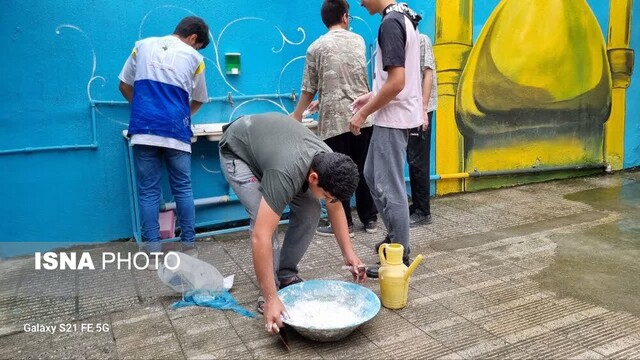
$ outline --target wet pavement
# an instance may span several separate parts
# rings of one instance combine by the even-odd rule
[[[0,358],[350,358],[384,359],[431,358],[601,358],[640,359],[640,201],[640,171],[550,182],[436,198],[432,202],[433,224],[412,229],[412,253],[426,256],[411,279],[408,306],[400,310],[382,309],[375,318],[338,343],[317,343],[290,333],[290,353],[285,350],[278,338],[265,334],[262,320],[205,308],[172,309],[170,305],[180,299],[150,271],[118,269],[114,266],[93,270],[35,270],[35,259],[26,257],[0,261]],[[235,274],[233,294],[243,306],[253,311],[258,289],[252,266],[248,233],[242,232],[200,241],[200,258],[216,266],[225,275]],[[348,280],[336,242],[333,238],[315,237],[299,268],[302,277]],[[366,264],[377,261],[372,246],[384,233],[368,234],[357,223],[354,247]],[[101,259],[103,253],[119,251],[124,256],[137,248],[131,243],[112,243],[72,250],[89,253],[93,259]],[[378,281],[370,280],[364,285],[379,294]],[[47,332],[47,326],[57,328],[55,333]]]

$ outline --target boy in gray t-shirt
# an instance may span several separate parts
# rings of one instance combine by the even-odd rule
[[[251,221],[251,237],[253,262],[262,295],[258,301],[258,311],[263,313],[267,332],[276,333],[283,324],[281,318],[285,309],[277,294],[276,286],[283,287],[302,281],[298,274],[298,265],[313,238],[321,213],[320,199],[326,200],[326,208],[346,265],[352,266],[354,279],[362,283],[366,278],[361,261],[355,253],[350,242],[344,210],[340,201],[351,197],[358,183],[358,171],[354,162],[346,155],[332,152],[328,146],[304,125],[290,117],[277,113],[242,116],[226,128],[219,144],[220,162],[224,175],[249,214]],[[289,223],[281,250],[276,230],[282,213],[288,204],[290,208]]]

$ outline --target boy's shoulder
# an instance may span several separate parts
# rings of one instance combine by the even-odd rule
[[[343,30],[345,31],[331,31],[326,33],[322,35],[311,43],[308,49],[310,51],[321,51],[327,47],[335,47],[336,43],[340,44],[340,46],[348,46],[348,44],[356,43],[360,43],[364,44],[364,38],[358,34],[351,31]]]

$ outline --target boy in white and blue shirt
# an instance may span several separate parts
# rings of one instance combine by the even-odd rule
[[[167,169],[172,193],[175,199],[184,251],[195,253],[195,211],[191,181],[191,117],[208,99],[204,73],[205,69],[203,57],[197,52],[209,44],[209,28],[203,20],[193,15],[181,20],[173,34],[161,37],[152,37],[137,41],[119,76],[120,82],[119,88],[123,95],[131,104],[131,115],[128,131],[133,149],[140,213],[142,238],[149,252],[161,251],[158,219],[161,191],[160,181],[163,161]]]

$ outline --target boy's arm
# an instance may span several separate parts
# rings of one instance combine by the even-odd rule
[[[433,80],[433,74],[434,74],[432,69],[427,67],[423,71],[423,76],[422,89],[423,97],[422,102],[424,123],[423,124],[423,130],[426,130],[428,126],[429,120],[427,115],[428,111],[428,107],[431,95]]]
[[[405,71],[404,67],[389,67],[387,71],[388,73],[387,81],[383,84],[378,93],[371,97],[368,102],[357,111],[350,120],[350,127],[352,132],[357,135],[360,133],[360,128],[367,118],[367,117],[387,104],[403,90],[405,83]]]
[[[191,116],[195,115],[195,114],[201,107],[203,103],[199,101],[193,100],[190,103],[190,110]]]
[[[273,256],[272,241],[272,236],[278,224],[280,217],[277,213],[273,211],[264,198],[261,198],[254,227],[251,236],[252,253],[254,268],[261,292],[265,300],[264,313],[263,315],[267,331],[271,333],[278,332],[272,324],[277,324],[277,328],[284,326],[282,322],[281,317],[285,310],[284,306],[277,295],[277,291],[275,286]]]
[[[119,89],[125,99],[130,103],[131,103],[133,95],[133,86],[130,85],[120,80]]]
[[[204,103],[208,102],[208,96],[206,82],[204,60],[198,67],[194,75],[194,81],[193,88],[191,93],[190,110],[190,114],[191,116],[195,115]]]
[[[118,77],[120,81],[119,85],[119,89],[125,99],[130,103],[132,102],[133,94],[133,85],[135,80],[135,76],[137,63],[137,51],[135,46],[131,53],[127,59]]]
[[[348,230],[348,226],[342,203],[340,202],[333,203],[327,202],[326,207],[329,219],[343,257],[345,265],[352,266],[352,273],[355,281],[362,283],[366,280],[366,273],[362,262],[354,252]]]
[[[315,93],[308,92],[303,90],[300,97],[299,101],[294,111],[291,115],[291,117],[299,121],[301,121],[303,116],[303,113],[308,107],[312,101],[314,96],[315,96]]]
[[[319,80],[318,70],[314,53],[312,49],[307,49],[305,64],[303,71],[302,87],[300,99],[294,111],[291,115],[291,117],[301,122],[303,116],[303,112],[307,109],[317,92]]]

